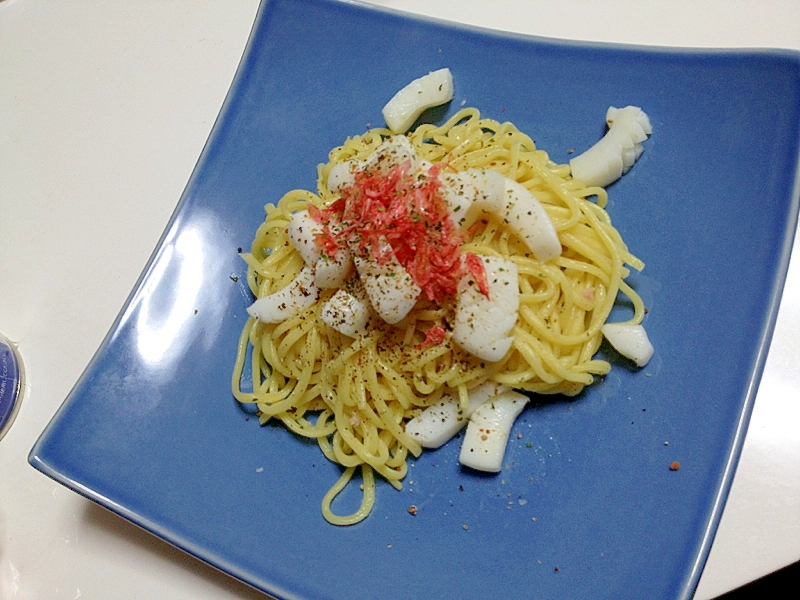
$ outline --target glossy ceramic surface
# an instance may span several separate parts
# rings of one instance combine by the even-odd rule
[[[492,33],[410,18],[348,3],[283,0],[264,3],[228,99],[170,225],[114,327],[71,394],[31,452],[30,462],[48,475],[223,570],[281,598],[405,598],[498,597],[689,598],[697,583],[730,483],[771,334],[797,216],[798,140],[800,129],[800,62],[796,53],[674,51],[568,43]],[[646,324],[657,353],[644,370],[633,372],[619,362],[603,381],[575,399],[539,398],[519,418],[510,441],[504,470],[497,476],[476,475],[459,468],[457,443],[414,460],[401,493],[381,482],[374,514],[357,526],[337,529],[320,518],[319,500],[340,473],[315,448],[277,427],[260,427],[230,395],[230,372],[249,297],[237,248],[247,247],[268,203],[295,187],[314,189],[316,166],[345,138],[382,123],[380,109],[401,85],[442,65],[452,69],[457,93],[442,119],[464,103],[500,120],[511,120],[561,163],[602,137],[607,106],[637,104],[650,114],[654,131],[638,164],[610,189],[609,212],[632,250],[648,264],[644,272],[630,278],[649,308]],[[342,512],[359,500],[354,490],[342,499]]]

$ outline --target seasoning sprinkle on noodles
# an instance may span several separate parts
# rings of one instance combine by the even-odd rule
[[[483,118],[475,108],[464,108],[440,126],[424,124],[403,136],[386,129],[372,129],[331,150],[328,163],[319,166],[316,193],[296,189],[266,208],[266,218],[257,231],[250,252],[241,254],[248,265],[247,281],[256,299],[241,335],[231,386],[237,401],[256,405],[261,424],[277,419],[296,435],[315,439],[326,458],[342,466],[342,475],[323,498],[322,513],[329,522],[345,526],[364,519],[375,504],[375,473],[400,490],[409,458],[447,441],[466,425],[474,447],[461,449],[472,468],[498,470],[511,424],[528,400],[524,393],[575,395],[611,366],[595,356],[603,337],[602,329],[620,292],[629,298],[634,313],[627,324],[640,325],[646,312],[639,296],[624,282],[630,268],[643,269],[643,263],[629,252],[606,211],[607,192],[572,178],[569,166],[556,164],[514,125]],[[332,509],[332,502],[359,470],[363,500],[356,513],[341,516]],[[468,427],[493,422],[504,424],[472,435]],[[243,390],[240,384],[245,368],[251,372],[252,391]],[[491,411],[505,411],[499,421]]]

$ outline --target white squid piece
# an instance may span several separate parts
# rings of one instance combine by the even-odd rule
[[[527,188],[509,178],[505,178],[504,201],[501,206],[500,215],[507,221],[509,225],[523,240],[536,258],[542,262],[546,262],[560,255],[562,250],[562,246],[552,221],[542,205]]]
[[[386,261],[382,264],[369,255],[363,256],[354,256],[354,262],[358,273],[371,305],[382,319],[389,324],[395,324],[405,318],[414,306],[422,291],[420,287],[415,284],[412,277],[396,258],[389,244],[386,241],[380,249],[388,255]]]
[[[248,314],[262,322],[269,323],[278,323],[288,318],[295,316],[311,306],[317,301],[318,291],[314,282],[314,269],[307,265],[300,272],[291,283],[282,289],[274,293],[256,300],[247,310]]]
[[[323,227],[312,218],[307,210],[293,212],[288,227],[288,234],[290,241],[301,256],[307,265],[312,266],[316,263],[320,256],[321,250],[315,241],[315,236],[323,232]]]
[[[315,264],[315,283],[318,288],[323,289],[333,289],[342,287],[347,279],[351,276],[354,267],[352,257],[350,251],[345,246],[338,249],[334,255],[330,256],[322,254]]]
[[[453,220],[460,226],[468,226],[476,217],[476,212],[483,211],[498,214],[508,225],[526,244],[537,260],[545,262],[560,255],[562,247],[553,223],[540,201],[525,187],[513,180],[493,170],[470,169],[462,172],[441,174],[442,193]]]
[[[313,219],[306,210],[293,212],[288,228],[288,233],[290,241],[300,254],[306,265],[314,267],[314,281],[317,288],[322,289],[331,289],[341,287],[351,274],[353,269],[352,256],[347,248],[341,248],[332,256],[324,255],[315,240],[315,236],[323,231],[322,226]]]
[[[320,313],[321,320],[344,335],[353,338],[366,333],[370,315],[368,304],[344,289],[339,289],[324,305]]]
[[[475,210],[471,214],[468,222],[468,214],[473,207],[489,212],[495,212],[502,203],[505,185],[505,177],[497,171],[490,170],[470,169],[453,173],[445,172],[440,175],[442,196],[446,203],[451,217],[455,224],[461,227],[468,227],[475,218]]]
[[[500,361],[511,348],[514,338],[510,334],[518,318],[519,298],[518,270],[516,264],[504,258],[480,256],[486,275],[489,293],[488,298],[480,291],[477,283],[471,274],[465,275],[458,283],[458,296],[453,333],[453,340],[466,351],[477,357],[490,362]]]
[[[608,130],[604,137],[588,150],[569,161],[573,178],[581,180],[588,186],[606,186],[618,179],[631,168],[643,151],[642,143],[653,132],[648,115],[638,107],[628,106],[621,109],[609,106],[606,117]]]
[[[644,367],[649,361],[654,353],[654,349],[643,326],[639,324],[621,323],[606,323],[601,329],[602,333],[613,347],[622,355],[632,360],[638,367]]]
[[[398,91],[384,107],[382,113],[390,130],[397,133],[405,133],[425,110],[449,102],[453,97],[454,91],[452,74],[449,69],[443,68],[416,79]]]
[[[431,164],[427,161],[418,161],[415,149],[408,138],[402,134],[385,139],[365,160],[351,159],[332,166],[328,174],[327,185],[328,189],[335,193],[346,187],[354,185],[355,175],[358,172],[378,167],[379,172],[386,174],[394,167],[409,162],[411,172],[415,172],[421,163]]]
[[[471,415],[462,444],[459,461],[462,465],[478,470],[488,472],[500,472],[510,432],[514,422],[529,400],[527,396],[514,391],[508,391],[481,405]]]
[[[419,442],[421,446],[428,448],[437,448],[443,445],[459,432],[467,423],[469,418],[476,409],[488,400],[511,389],[490,381],[469,391],[469,404],[466,410],[461,410],[458,395],[446,395],[436,404],[427,408],[419,415],[406,423],[405,432]]]

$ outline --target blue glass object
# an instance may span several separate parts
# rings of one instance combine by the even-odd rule
[[[19,406],[19,401],[23,386],[23,374],[22,363],[14,345],[0,334],[0,441],[11,427]]]

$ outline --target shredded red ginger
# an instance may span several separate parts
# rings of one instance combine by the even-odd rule
[[[484,265],[479,256],[473,253],[466,253],[466,261],[467,267],[478,285],[481,293],[488,298],[489,296],[489,285]]]
[[[437,325],[429,328],[423,341],[414,347],[418,349],[423,349],[441,344],[444,340],[446,336],[446,332],[444,328]]]
[[[388,174],[377,170],[356,172],[354,184],[341,190],[341,198],[325,209],[309,206],[309,215],[323,226],[323,232],[317,236],[316,242],[328,256],[332,256],[341,247],[347,246],[355,253],[364,256],[370,254],[380,264],[384,264],[392,253],[430,300],[438,301],[455,294],[459,279],[466,273],[461,257],[462,234],[450,218],[447,206],[441,194],[438,176],[441,165],[432,166],[428,175],[416,177],[409,173],[410,163],[392,167]],[[468,252],[466,259],[467,267],[478,283],[482,292],[488,295],[488,285],[483,264],[478,256]],[[391,252],[385,246],[386,241],[391,248]]]

